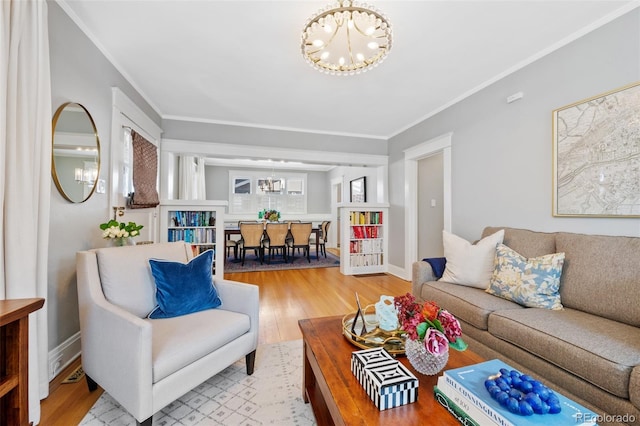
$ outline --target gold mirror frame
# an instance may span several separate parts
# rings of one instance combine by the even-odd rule
[[[51,167],[53,180],[60,194],[68,201],[74,203],[81,203],[86,201],[95,193],[100,173],[100,144],[96,126],[91,114],[83,105],[73,102],[68,102],[61,105],[54,114],[52,124],[52,148]],[[86,165],[92,162],[96,165],[86,170]]]

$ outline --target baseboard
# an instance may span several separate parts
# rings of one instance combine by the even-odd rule
[[[404,268],[397,267],[397,266],[389,264],[388,267],[388,273],[402,279],[406,281],[411,281],[411,273],[407,274],[407,273]]]
[[[79,356],[81,352],[80,332],[78,332],[48,353],[48,361],[49,369],[48,373],[49,381],[52,380],[72,362]]]

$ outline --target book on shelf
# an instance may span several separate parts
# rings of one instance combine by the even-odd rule
[[[171,226],[178,227],[202,227],[215,226],[215,212],[207,211],[171,211],[170,218]]]
[[[350,223],[353,225],[378,225],[383,223],[383,211],[350,211]]]
[[[168,229],[168,242],[180,241],[184,241],[188,243],[199,244],[216,244],[216,236],[215,229],[211,228],[181,228],[179,229]]]
[[[536,426],[548,424],[561,425],[594,426],[598,416],[592,411],[557,392],[553,391],[560,401],[561,411],[556,414],[534,414],[530,416],[524,416],[513,413],[500,405],[489,393],[486,389],[484,383],[488,377],[496,374],[503,368],[510,371],[515,369],[497,359],[487,361],[462,368],[446,370],[443,373],[444,382],[451,388],[459,393],[463,401],[477,408],[496,424],[502,426]]]

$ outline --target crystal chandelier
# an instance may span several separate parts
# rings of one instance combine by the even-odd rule
[[[392,44],[392,31],[390,23],[382,13],[371,6],[353,1],[344,0],[330,5],[319,11],[308,20],[302,33],[301,47],[303,55],[307,62],[319,71],[335,75],[351,75],[360,73],[378,65],[387,56]]]

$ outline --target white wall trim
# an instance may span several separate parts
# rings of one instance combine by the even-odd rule
[[[312,158],[314,162],[341,165],[368,166],[388,166],[388,155],[382,155],[358,153],[321,151],[283,148],[219,143],[170,139],[162,139],[161,152],[173,153],[194,154],[204,156],[263,159],[272,159],[307,162]]]
[[[449,132],[408,149],[404,151],[405,185],[405,255],[404,276],[411,276],[412,264],[417,260],[418,246],[417,238],[418,226],[418,161],[422,159],[438,153],[443,153],[443,195],[444,230],[451,231],[452,221],[452,161],[451,150],[453,133]]]
[[[411,281],[411,271],[410,269],[408,275],[406,269],[404,269],[395,265],[389,264],[388,267],[388,273],[406,281]],[[411,288],[406,291],[411,292]]]
[[[56,376],[75,360],[81,353],[81,347],[80,332],[77,332],[58,346],[48,353],[48,373],[49,381],[53,380]]]

